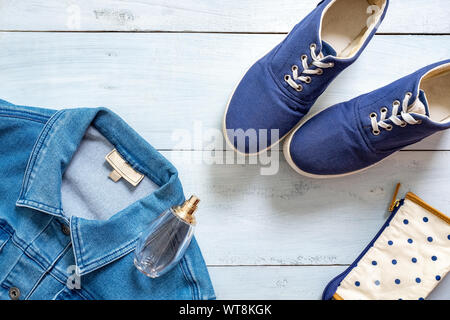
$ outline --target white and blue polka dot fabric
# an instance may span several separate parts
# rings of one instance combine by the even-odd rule
[[[357,263],[340,284],[335,294],[335,299],[355,300],[364,299],[386,299],[421,300],[426,298],[431,291],[435,288],[448,272],[450,268],[450,221],[448,217],[429,206],[412,193],[408,193],[403,203],[386,227],[366,253]]]

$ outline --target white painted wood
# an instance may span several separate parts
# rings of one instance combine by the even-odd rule
[[[153,145],[160,149],[171,149],[176,148],[201,150],[208,147],[208,142],[202,143],[201,135],[212,129],[220,130],[224,110],[229,97],[237,83],[250,65],[283,39],[284,35],[185,34],[75,33],[7,33],[0,33],[0,84],[0,97],[14,103],[55,108],[75,106],[107,106],[117,112]],[[376,36],[360,59],[337,79],[319,100],[313,109],[313,113],[333,104],[349,99],[389,83],[425,65],[448,57],[450,46],[450,36]],[[450,150],[450,134],[444,132],[410,148],[414,149]],[[200,132],[200,138],[192,136],[195,132]],[[185,139],[174,139],[181,133]],[[223,149],[223,144],[216,145],[217,149]]]
[[[279,172],[275,175],[261,176],[260,165],[208,165],[207,152],[165,151],[164,155],[175,164],[179,171],[186,195],[195,194],[201,199],[198,221],[197,237],[208,265],[311,265],[350,264],[371,240],[387,218],[387,211],[396,182],[403,182],[400,198],[408,191],[413,191],[431,205],[444,212],[449,212],[448,184],[450,152],[400,152],[364,173],[338,179],[318,180],[308,179],[296,174],[287,164],[283,158],[279,159]]]
[[[201,199],[197,235],[219,299],[319,299],[327,283],[347,267],[334,264],[350,264],[372,238],[387,217],[386,209],[396,182],[403,181],[402,195],[408,190],[413,191],[437,208],[447,213],[450,203],[447,196],[450,152],[401,152],[366,173],[336,180],[311,180],[295,174],[280,156],[280,171],[274,176],[260,176],[260,165],[209,165],[203,159],[207,152],[193,151],[162,151],[177,166],[187,195],[195,192]],[[201,126],[200,134],[211,134],[207,130],[220,129],[223,111],[230,94],[246,69],[255,61],[283,39],[285,35],[267,34],[231,34],[43,33],[0,32],[0,97],[14,103],[57,108],[76,106],[106,106],[112,108],[158,149],[206,149],[209,145],[194,135]],[[28,0],[0,1],[0,31],[172,31],[266,33],[286,33],[314,7],[318,0],[235,0],[231,1],[117,0]],[[448,58],[450,36],[380,36],[375,38],[358,62],[342,74],[319,100],[311,113],[377,88],[432,62]],[[413,33],[450,34],[450,7],[445,0],[392,0],[390,9],[379,33]],[[436,135],[410,148],[414,150],[450,150],[450,133]],[[450,282],[448,276],[433,294],[433,298],[450,299]],[[182,143],[171,139],[175,132],[189,137]],[[220,150],[221,144],[212,144]]]
[[[187,0],[183,1],[169,0],[142,0],[138,1],[100,0],[93,1],[87,0],[18,0],[14,1],[2,1],[0,8],[0,30],[42,30],[83,31],[90,30],[101,31],[105,30],[120,31],[186,31],[217,32],[287,32],[316,6],[319,0],[285,0],[281,1],[261,0],[237,0],[229,1]],[[450,8],[446,0],[412,0],[404,1],[392,0],[386,19],[379,31],[385,33],[450,33]]]
[[[322,293],[329,281],[346,269],[346,267],[321,267],[317,266],[309,267],[265,267],[257,266],[255,267],[217,267],[209,268],[210,275],[215,289],[217,298],[234,300],[241,299],[256,300],[254,299],[271,300],[273,299],[294,300],[300,299],[305,300],[312,300],[321,299]]]
[[[322,267],[317,266],[307,267],[257,267],[219,267],[209,268],[210,273],[218,299],[247,299],[251,300],[258,299],[278,299],[295,300],[302,299],[307,300],[321,299],[323,291],[327,284],[336,276],[347,268],[330,266]],[[431,294],[428,298],[430,300],[446,300],[450,299],[450,277],[445,277],[442,282]]]

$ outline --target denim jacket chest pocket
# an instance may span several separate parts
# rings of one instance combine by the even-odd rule
[[[11,237],[11,227],[7,224],[5,220],[1,219],[0,220],[0,253],[1,253],[3,248],[9,240]]]
[[[88,296],[82,292],[78,290],[72,290],[66,287],[64,287],[59,293],[54,296],[52,300],[93,300],[93,298]]]

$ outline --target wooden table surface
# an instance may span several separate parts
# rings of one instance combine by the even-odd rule
[[[387,217],[386,209],[396,183],[402,182],[401,196],[408,191],[413,191],[441,211],[450,212],[450,131],[438,134],[404,150],[367,172],[336,180],[314,180],[297,175],[287,164],[279,152],[279,172],[274,175],[260,175],[260,164],[210,164],[211,150],[223,151],[224,146],[220,131],[223,113],[228,99],[238,81],[249,66],[278,43],[292,27],[314,8],[319,0],[195,0],[50,0],[42,1],[26,0],[6,1],[0,1],[0,97],[13,103],[53,108],[106,106],[115,111],[177,166],[187,195],[194,193],[202,199],[197,237],[207,263],[218,299],[318,299],[327,283],[350,264],[373,237]],[[340,75],[313,107],[312,114],[334,104],[378,88],[433,62],[450,58],[450,7],[447,0],[393,0],[384,23],[359,60]],[[450,298],[450,281],[448,276],[432,295],[433,298]]]

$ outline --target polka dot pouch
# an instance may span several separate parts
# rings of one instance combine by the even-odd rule
[[[347,300],[421,300],[426,298],[445,276],[450,269],[450,221],[449,217],[430,206],[413,193],[408,193],[403,200],[394,201],[391,215],[376,236],[352,265],[343,273],[330,282],[324,292],[324,299]]]

